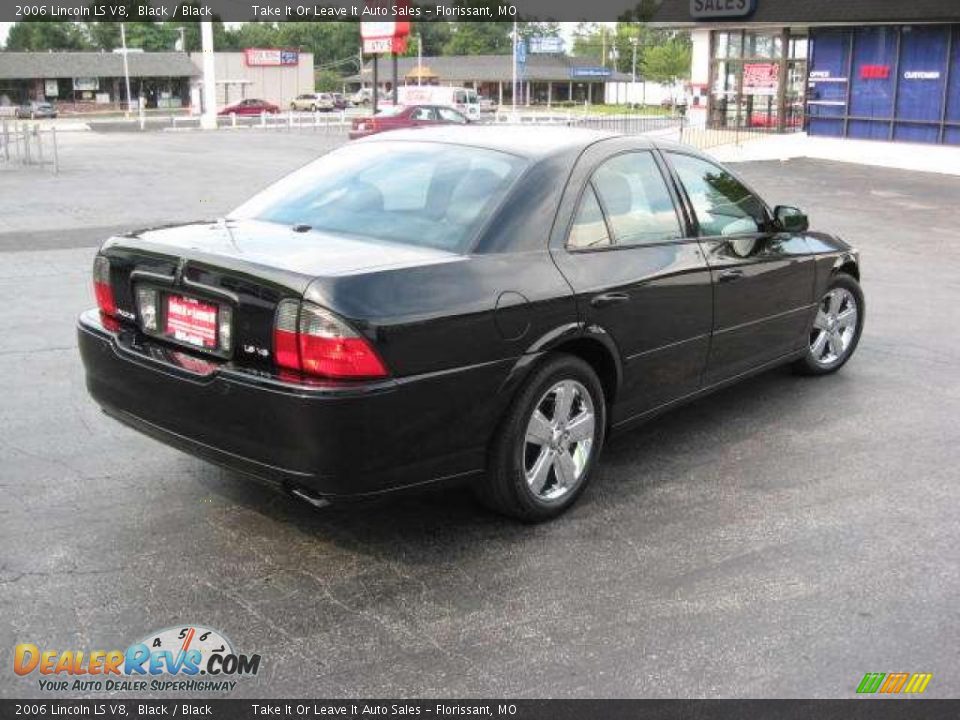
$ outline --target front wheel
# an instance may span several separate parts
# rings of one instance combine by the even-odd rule
[[[863,293],[858,282],[851,275],[839,274],[833,280],[818,304],[817,312],[810,330],[808,346],[805,354],[793,367],[802,374],[815,375],[829,374],[838,370],[849,360],[858,345],[865,317],[865,303]]]
[[[537,370],[522,388],[499,428],[493,445],[486,482],[477,489],[480,499],[494,510],[526,522],[538,522],[556,517],[572,505],[586,486],[594,470],[604,439],[606,420],[606,408],[602,386],[594,370],[582,359],[568,355],[557,355]]]

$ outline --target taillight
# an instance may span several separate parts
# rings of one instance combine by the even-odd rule
[[[293,300],[283,300],[278,306],[274,330],[274,353],[275,363],[280,367],[295,370],[301,369],[297,336],[297,322],[301,303]]]
[[[274,332],[274,347],[275,361],[278,366],[322,377],[341,379],[376,378],[387,376],[386,368],[369,342],[341,320],[331,313],[315,305],[288,300],[279,303]]]
[[[117,309],[111,282],[110,273],[110,263],[107,257],[99,255],[95,258],[93,269],[93,276],[94,288],[97,304],[101,312],[105,315],[111,317],[116,316]]]

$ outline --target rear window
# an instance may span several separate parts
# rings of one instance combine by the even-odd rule
[[[511,184],[526,164],[522,158],[496,151],[455,145],[412,142],[377,142],[344,147],[317,160],[268,188],[232,213],[230,218],[253,219],[287,225],[307,225],[315,230],[461,252],[465,250],[483,222],[504,198]]]

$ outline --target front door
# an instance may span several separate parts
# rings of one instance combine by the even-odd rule
[[[777,232],[763,202],[727,170],[707,160],[678,152],[665,153],[691,204],[714,284],[714,321],[705,384],[710,385],[788,355],[803,345],[813,303],[814,273],[813,256],[803,236]]]

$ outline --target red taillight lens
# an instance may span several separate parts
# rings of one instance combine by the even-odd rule
[[[388,375],[385,366],[369,342],[332,313],[311,304],[300,304],[295,301],[284,301],[279,305],[274,333],[274,348],[276,364],[282,368],[297,369],[316,376],[341,379],[378,378]]]
[[[110,264],[108,258],[99,254],[95,259],[93,269],[93,275],[94,289],[97,303],[100,310],[104,315],[111,317],[116,316],[116,305],[110,277]]]

